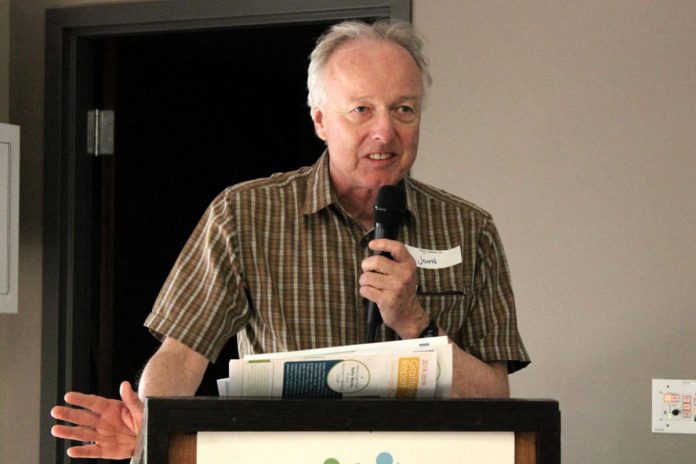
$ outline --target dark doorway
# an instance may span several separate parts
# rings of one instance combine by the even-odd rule
[[[46,84],[43,249],[42,376],[40,459],[42,463],[74,462],[64,455],[69,444],[50,435],[50,409],[70,390],[114,396],[121,380],[133,380],[159,344],[142,326],[160,288],[187,237],[213,197],[227,185],[312,163],[324,146],[315,136],[304,101],[307,56],[318,34],[332,23],[351,18],[370,20],[380,17],[410,20],[410,0],[335,0],[318,2],[182,0],[162,2],[125,2],[46,10]],[[116,110],[115,156],[95,158],[87,153],[87,111],[95,108]],[[199,394],[216,394],[214,379],[227,375],[227,359],[237,354],[233,340],[203,381]]]
[[[103,63],[95,88],[103,88],[102,100],[110,103],[116,114],[115,156],[94,161],[101,166],[95,170],[95,213],[101,220],[93,220],[95,244],[95,277],[94,300],[106,305],[93,313],[95,323],[92,379],[99,394],[114,397],[122,380],[133,380],[159,343],[141,326],[184,243],[209,203],[225,186],[314,163],[324,146],[314,134],[305,99],[307,59],[317,37],[327,24],[310,24],[138,36],[104,40],[99,47]],[[217,395],[215,379],[227,376],[227,361],[238,354],[233,339],[216,363],[209,367],[198,394]]]

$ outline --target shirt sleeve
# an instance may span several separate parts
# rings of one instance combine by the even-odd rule
[[[502,244],[493,221],[489,218],[484,223],[477,244],[477,264],[475,269],[473,295],[468,316],[460,334],[462,341],[462,348],[471,354],[486,362],[501,361],[508,361],[508,371],[512,373],[528,365],[530,360],[518,331],[515,305],[508,266]]]
[[[210,205],[184,247],[162,288],[151,311],[144,324],[158,338],[171,337],[181,342],[214,362],[226,342],[244,326],[249,316],[250,307],[245,293],[243,280],[238,268],[239,245],[233,208],[223,191]]]

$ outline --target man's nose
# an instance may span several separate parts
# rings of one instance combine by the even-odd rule
[[[390,143],[395,136],[395,125],[392,116],[389,112],[379,112],[373,119],[373,124],[371,130],[371,138],[384,144]]]

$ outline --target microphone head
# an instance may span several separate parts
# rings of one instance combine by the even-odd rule
[[[374,208],[374,222],[377,224],[383,224],[397,227],[401,225],[406,208],[406,203],[405,192],[400,186],[390,185],[385,185],[380,188]]]

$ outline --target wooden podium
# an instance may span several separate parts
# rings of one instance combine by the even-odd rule
[[[515,433],[515,464],[560,464],[560,414],[558,402],[549,400],[524,400],[516,399],[494,400],[464,399],[429,400],[365,399],[328,400],[324,399],[240,399],[196,397],[192,398],[150,398],[146,401],[143,441],[144,460],[148,464],[196,464],[196,433],[204,431],[319,431],[323,432],[346,431],[456,431],[491,432],[509,431]]]

